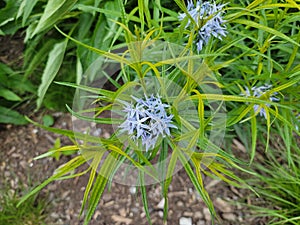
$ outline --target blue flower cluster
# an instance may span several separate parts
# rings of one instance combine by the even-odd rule
[[[163,137],[166,135],[170,136],[170,128],[178,128],[170,122],[172,122],[173,115],[168,116],[165,109],[170,106],[166,104],[163,104],[159,96],[155,97],[152,95],[143,99],[138,98],[131,96],[136,102],[135,104],[129,103],[124,102],[125,106],[123,111],[127,113],[125,121],[118,127],[121,128],[121,132],[126,132],[130,135],[133,140],[141,139],[143,147],[145,146],[146,151],[154,147],[160,135]]]
[[[190,16],[186,26],[186,28],[193,24],[197,24],[197,32],[195,40],[196,47],[198,52],[202,50],[204,44],[207,44],[212,35],[213,36],[221,40],[222,40],[222,36],[225,37],[227,33],[226,28],[224,25],[224,21],[222,17],[222,9],[225,5],[216,5],[215,3],[205,2],[200,1],[202,0],[197,1],[196,6],[194,4],[192,0],[188,0],[187,10]],[[179,13],[179,20],[182,20],[187,17],[186,13]],[[193,22],[189,19],[191,18],[195,21]]]
[[[251,88],[251,93],[250,91],[248,88],[247,86],[245,92],[246,93],[241,94],[247,97],[251,96],[259,98],[272,88],[272,85],[263,85],[259,87],[255,87],[255,86]],[[264,118],[267,118],[265,109],[263,108],[259,105],[255,104],[253,107],[255,112],[257,113],[259,111],[260,116],[264,116]],[[279,101],[279,99],[273,96],[273,95],[277,95],[277,92],[275,92],[275,93],[269,97],[270,102],[271,101]],[[266,106],[270,107],[270,104],[266,104]]]

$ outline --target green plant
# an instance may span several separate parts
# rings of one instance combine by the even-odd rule
[[[251,209],[254,210],[257,217],[264,217],[268,218],[268,224],[272,225],[281,224],[291,224],[298,225],[300,220],[300,208],[299,204],[300,200],[300,159],[299,157],[300,153],[299,142],[294,138],[291,143],[291,154],[287,155],[285,150],[286,148],[283,143],[283,140],[279,141],[274,139],[275,143],[279,146],[270,149],[263,162],[259,161],[253,164],[253,168],[259,172],[254,178],[249,180],[251,185],[255,186],[260,198],[252,205]]]
[[[21,125],[27,123],[24,117],[19,113],[13,109],[30,98],[30,92],[31,96],[35,91],[35,87],[31,82],[27,80],[23,81],[23,76],[17,72],[12,70],[11,68],[4,64],[0,63],[0,81],[1,79],[0,88],[0,98],[1,102],[0,109],[0,123],[9,123]]]
[[[36,105],[37,103],[37,109],[43,105],[50,109],[59,110],[63,110],[66,103],[71,103],[74,93],[72,89],[54,84],[53,81],[76,82],[80,82],[82,76],[88,65],[92,63],[97,56],[93,53],[88,51],[84,48],[75,45],[62,37],[53,26],[58,26],[67,33],[72,34],[82,41],[94,47],[106,50],[117,40],[118,36],[114,33],[115,26],[111,20],[117,20],[120,14],[118,11],[118,4],[114,1],[103,2],[98,0],[91,1],[83,0],[68,0],[58,1],[54,0],[44,1],[38,1],[24,0],[20,5],[16,18],[16,22],[21,23],[22,27],[26,29],[24,61],[25,78],[31,78],[38,84]],[[95,9],[102,8],[100,12]],[[64,101],[56,101],[56,99],[61,99]]]
[[[47,205],[45,201],[37,197],[36,195],[31,197],[25,202],[21,208],[17,208],[17,204],[20,200],[20,196],[13,190],[0,190],[1,195],[0,196],[0,225],[6,225],[10,224],[19,225],[45,225],[45,216],[46,218],[45,210],[47,209]]]
[[[20,23],[15,23],[15,18],[17,15],[18,9],[21,3],[21,0],[1,0],[0,3],[0,35],[9,35],[13,34],[22,27]]]

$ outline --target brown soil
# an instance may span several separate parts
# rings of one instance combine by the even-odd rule
[[[0,36],[0,62],[1,62],[8,65],[13,67],[14,68],[19,68],[22,66],[23,60],[22,53],[24,48],[23,37],[21,33],[17,33],[17,34],[13,36],[9,35],[5,36]]]
[[[23,186],[28,190],[53,174],[55,168],[62,164],[71,158],[71,156],[62,156],[58,162],[53,158],[47,158],[34,161],[33,158],[45,152],[53,146],[55,140],[58,136],[38,128],[31,124],[24,126],[17,126],[7,125],[0,132],[0,141],[1,145],[0,158],[0,187],[8,186],[12,189],[16,191],[24,190]],[[133,194],[134,188],[116,183],[112,183],[111,191],[105,191],[90,225],[133,224],[139,224],[144,225],[148,224],[143,208],[141,198],[139,193]],[[83,224],[83,219],[78,217],[85,187],[88,181],[88,174],[77,178],[69,180],[57,181],[50,184],[41,192],[40,196],[47,199],[49,206],[47,210],[47,224],[54,225],[79,225]],[[181,170],[173,179],[169,192],[169,207],[168,224],[180,224],[179,222],[181,217],[191,218],[194,225],[211,224],[209,213],[207,209],[199,196],[195,191],[184,170]],[[218,220],[217,224],[223,225],[236,224],[255,225],[264,223],[254,220],[247,208],[243,207],[243,203],[249,202],[249,191],[229,186],[223,182],[206,178],[205,181],[206,186],[215,204],[218,216]],[[153,185],[147,187],[149,199],[149,207],[153,224],[163,224],[162,215],[162,210],[159,203],[162,199],[160,185]],[[55,117],[55,127],[66,129],[72,129],[70,116],[62,114]],[[69,143],[68,139],[60,137],[63,145]]]

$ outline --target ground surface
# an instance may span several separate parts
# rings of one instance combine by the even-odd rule
[[[72,156],[62,156],[59,161],[51,158],[34,161],[33,158],[53,147],[54,142],[58,136],[38,128],[31,124],[24,126],[18,126],[6,125],[1,127],[0,134],[0,186],[8,186],[15,191],[19,191],[22,185],[29,188],[39,183],[51,175],[57,167],[67,161]],[[106,191],[92,220],[91,225],[110,225],[119,224],[134,225],[139,224],[144,225],[148,224],[144,213],[141,199],[139,193],[134,193],[135,189],[132,187],[113,183],[111,192]],[[89,177],[85,175],[81,177],[69,180],[57,181],[49,185],[39,194],[48,200],[49,204],[47,218],[48,225],[82,225],[82,220],[78,216],[85,187]],[[208,210],[204,205],[199,196],[194,190],[191,183],[185,174],[184,170],[181,170],[173,179],[169,194],[169,209],[168,224],[173,225],[181,224],[183,225],[187,224],[200,225],[211,224]],[[230,187],[223,182],[206,178],[205,181],[206,186],[215,204],[219,219],[217,223],[221,225],[234,224],[238,225],[243,224],[251,225],[264,224],[263,221],[255,220],[251,216],[249,211],[240,203],[251,202],[247,191]],[[154,225],[163,224],[162,219],[161,197],[159,185],[152,185],[147,188],[149,196],[149,206]],[[71,119],[68,115],[60,114],[56,114],[55,119],[55,127],[66,129],[72,129]],[[63,144],[68,144],[68,140],[64,138],[60,138]],[[184,218],[193,222],[191,223],[182,223]],[[39,121],[39,116],[34,119]]]

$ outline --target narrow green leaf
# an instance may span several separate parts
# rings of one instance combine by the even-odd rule
[[[98,167],[104,154],[106,151],[106,149],[100,149],[98,148],[95,152],[94,150],[94,155],[95,155],[93,160],[91,164],[90,165],[91,171],[87,186],[86,187],[84,194],[84,195],[81,208],[80,215],[81,215],[83,211],[85,206],[88,199],[88,196],[92,187],[93,181],[94,183],[95,176],[97,172]]]
[[[164,211],[164,216],[163,218],[165,222],[167,220],[168,204],[168,190],[170,185],[172,181],[173,175],[176,165],[178,157],[177,153],[174,151],[173,150],[170,161],[169,162],[166,174],[166,178],[163,183],[162,189],[164,200],[165,198]]]
[[[37,160],[42,158],[49,157],[56,153],[60,152],[69,151],[75,151],[79,150],[79,147],[76,145],[72,145],[74,146],[66,146],[52,150],[42,154],[34,158],[34,160]]]
[[[133,163],[133,165],[137,167],[140,171],[141,170],[146,173],[157,181],[159,181],[157,177],[157,173],[155,169],[152,164],[149,163],[147,159],[143,156],[142,155],[142,154],[137,151],[136,152],[140,158],[144,161],[148,162],[147,164],[150,168],[153,171],[149,171],[143,166],[138,162],[136,161],[121,149],[114,145],[111,144],[107,146],[108,149],[113,151],[117,153],[122,156],[124,156]]]
[[[265,31],[281,38],[297,46],[300,46],[300,43],[297,42],[292,39],[281,32],[278,31],[274,29],[255,22],[250,20],[240,19],[236,19],[231,22],[233,22],[243,24],[249,26]]]
[[[251,154],[250,163],[252,163],[255,155],[257,142],[257,123],[256,116],[252,116],[251,123],[251,138],[252,142],[251,147]],[[253,114],[254,114],[254,110],[252,109]]]
[[[115,93],[111,91],[98,88],[88,87],[90,86],[78,85],[73,83],[65,82],[55,82],[55,83],[62,85],[71,87],[85,91],[99,95],[102,95],[108,98],[109,102],[112,99],[115,94]]]
[[[95,143],[99,144],[100,143],[107,144],[111,144],[116,143],[116,140],[112,139],[112,140],[102,138],[86,134],[84,134],[79,132],[75,132],[71,130],[67,130],[50,127],[44,126],[34,121],[27,117],[25,117],[27,121],[31,122],[32,123],[36,126],[44,129],[45,130],[58,134],[60,134],[68,137],[71,139],[75,139],[84,140],[87,142]]]
[[[114,152],[110,152],[112,153],[109,153],[104,162],[99,172],[93,187],[91,191],[91,193],[89,201],[87,213],[84,220],[84,225],[88,225],[88,224],[92,217],[95,211],[101,197],[105,189],[106,185],[108,181],[108,178],[113,171],[116,165],[117,155],[118,154]]]
[[[142,200],[146,216],[149,224],[152,225],[151,219],[148,206],[147,196],[146,189],[145,185],[144,176],[145,175],[143,171],[139,170],[139,177],[140,187],[142,198]]]
[[[132,65],[131,61],[130,61],[123,57],[116,54],[111,53],[106,51],[101,50],[86,44],[77,40],[73,38],[69,35],[68,35],[62,31],[57,27],[55,28],[63,35],[77,44],[86,48],[97,53],[97,54],[106,56],[106,57],[117,61],[118,62],[126,64],[134,68],[134,65]]]
[[[47,185],[53,181],[72,171],[77,168],[85,162],[87,160],[82,156],[77,156],[65,164],[56,171],[50,178],[46,180],[41,184],[39,185],[27,194],[21,198],[21,199],[17,206],[18,207],[25,201],[30,197],[37,193]]]
[[[215,216],[215,212],[214,207],[212,202],[205,193],[205,192],[202,187],[194,173],[194,172],[189,163],[189,162],[183,152],[177,147],[175,147],[174,150],[178,155],[179,158],[189,177],[195,188],[198,192],[202,198],[207,207],[208,207],[210,212],[213,218]]]
[[[75,112],[68,106],[66,106],[69,112],[74,116],[80,119],[85,121],[94,122],[98,124],[121,124],[124,120],[125,119],[109,118],[98,118],[94,117],[84,116],[79,113]]]
[[[67,39],[62,42],[55,44],[53,49],[49,54],[49,56],[47,62],[46,67],[43,72],[42,78],[42,82],[39,87],[38,90],[37,109],[39,109],[41,105],[45,95],[50,85],[54,79],[58,72],[62,64],[63,59],[65,52],[68,40],[69,39]]]

